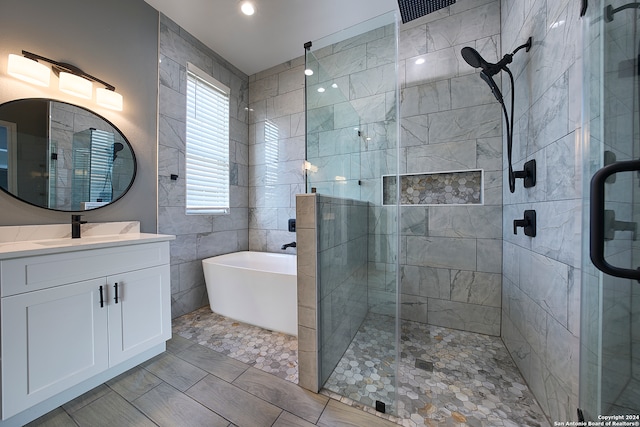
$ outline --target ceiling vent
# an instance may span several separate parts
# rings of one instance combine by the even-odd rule
[[[398,0],[399,9],[401,14],[402,22],[405,23],[421,17],[428,14],[436,11],[442,8],[447,7],[456,2],[456,0]]]

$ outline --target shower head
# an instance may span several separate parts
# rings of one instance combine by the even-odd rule
[[[487,83],[496,99],[501,104],[506,123],[507,141],[508,172],[509,188],[512,194],[515,190],[515,182],[516,178],[526,178],[531,176],[525,171],[513,172],[512,159],[514,100],[514,81],[513,74],[506,65],[511,64],[513,56],[520,50],[524,48],[528,52],[532,46],[532,39],[530,36],[526,43],[519,46],[511,53],[506,54],[498,63],[488,63],[473,47],[465,47],[461,49],[461,54],[464,60],[471,66],[475,68],[481,68],[480,77]],[[509,117],[500,89],[493,79],[492,76],[501,71],[505,71],[509,76],[511,84],[511,117]]]
[[[456,0],[398,0],[398,4],[403,24],[421,17],[427,14],[432,13],[438,10],[456,3]]]
[[[485,71],[489,69],[490,65],[474,48],[468,47],[464,47],[461,51],[462,56],[465,61],[471,66],[475,68],[481,68]]]
[[[488,63],[474,48],[468,47],[464,47],[461,51],[463,59],[471,66],[475,68],[481,68],[482,70],[480,76],[489,86],[496,99],[501,103],[503,102],[502,95],[497,85],[493,79],[492,76],[499,72],[501,68],[496,68],[496,64]]]
[[[122,150],[123,150],[124,146],[122,143],[118,142],[117,142],[113,144],[113,159],[114,161],[117,157],[117,153]]]
[[[506,53],[498,63],[488,63],[473,47],[465,47],[461,49],[461,54],[464,60],[471,66],[475,68],[482,68],[483,72],[489,77],[493,76],[503,70],[507,71],[507,65],[512,62],[513,55],[524,47],[528,53],[532,45],[532,39],[530,36],[526,43],[517,47],[512,53]]]

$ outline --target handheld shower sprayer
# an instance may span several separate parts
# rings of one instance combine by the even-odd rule
[[[496,64],[490,64],[474,49],[470,47],[464,47],[461,51],[464,60],[470,65],[475,68],[483,68],[479,76],[488,84],[497,100],[501,103],[503,102],[502,95],[497,85],[493,79],[492,76],[496,74],[500,69],[495,70]]]
[[[474,48],[468,47],[462,48],[461,53],[464,60],[471,66],[475,68],[481,68],[486,75],[490,77],[503,70],[508,71],[507,65],[511,63],[513,59],[513,55],[523,48],[528,52],[532,45],[532,39],[530,36],[526,43],[517,47],[511,54],[505,54],[503,58],[497,63],[488,63]]]
[[[499,62],[495,63],[488,63],[473,47],[465,47],[461,49],[461,54],[464,60],[471,66],[475,68],[481,68],[480,77],[487,83],[496,99],[501,105],[506,120],[507,138],[508,170],[508,174],[509,188],[511,193],[515,192],[515,182],[516,178],[524,178],[525,182],[525,187],[531,187],[535,185],[535,161],[527,162],[525,170],[514,172],[512,164],[512,150],[514,103],[514,79],[512,74],[507,65],[511,63],[515,54],[520,50],[525,48],[528,53],[532,45],[532,39],[530,36],[526,43],[519,46],[510,54],[505,54]],[[510,78],[511,86],[511,117],[510,119],[500,90],[492,77],[501,71],[507,72]]]

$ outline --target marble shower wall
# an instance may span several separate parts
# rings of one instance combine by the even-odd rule
[[[115,134],[118,141],[120,139],[119,131],[114,129],[110,124],[83,109],[69,104],[58,102],[51,102],[50,107],[51,124],[50,125],[52,152],[58,154],[54,164],[50,169],[50,174],[55,180],[54,188],[50,188],[50,204],[60,210],[72,210],[72,202],[73,196],[72,187],[74,166],[73,161],[73,147],[75,134],[91,129],[95,129]],[[121,192],[127,188],[117,188]],[[117,178],[111,182],[117,182]]]
[[[582,95],[580,2],[565,0],[527,2],[502,0],[502,52],[509,52],[532,36],[534,43],[529,53],[519,52],[510,67],[515,77],[515,91],[514,170],[521,170],[525,161],[535,159],[537,163],[537,185],[526,190],[518,179],[514,195],[504,190],[502,338],[543,409],[551,420],[575,420],[578,403],[579,341],[580,327],[581,227],[581,187],[580,112]],[[533,238],[513,233],[513,220],[521,218],[525,209],[535,209],[537,213],[537,236]],[[510,97],[509,82],[504,78],[502,87],[505,97]]]
[[[370,311],[395,316],[396,308],[396,264],[398,257],[396,206],[382,206],[382,176],[397,173],[397,77],[395,73],[395,25],[389,24],[314,50],[309,54],[307,66],[315,72],[307,80],[309,88],[307,95],[307,159],[312,166],[308,176],[308,184],[322,194],[327,194],[337,198],[358,200],[368,203],[368,229],[366,261],[367,288],[364,294]]]
[[[493,335],[500,335],[502,236],[502,134],[501,109],[487,86],[480,78],[476,70],[468,65],[460,55],[461,48],[467,46],[475,48],[489,61],[496,62],[500,51],[500,0],[460,0],[453,5],[402,26],[400,31],[399,54],[402,89],[401,100],[401,173],[416,174],[480,169],[484,171],[484,199],[482,205],[466,206],[401,206],[401,283],[402,319]]]
[[[401,214],[402,231],[401,248],[403,318],[416,321],[495,335],[500,335],[501,273],[502,135],[500,109],[488,88],[458,54],[463,46],[473,46],[489,60],[497,58],[499,50],[500,5],[498,0],[461,0],[454,5],[400,27],[401,133],[400,173],[416,173],[484,169],[484,206],[403,207]],[[312,122],[318,139],[310,139],[309,150],[323,162],[317,166],[351,171],[354,157],[363,185],[335,184],[349,188],[338,195],[373,202],[369,218],[369,305],[376,312],[385,313],[395,300],[395,208],[381,207],[381,175],[395,172],[395,148],[388,146],[387,141],[395,141],[395,127],[388,122],[395,100],[389,55],[393,50],[393,27],[387,26],[314,52],[322,64],[324,79],[318,74],[318,84],[327,79],[327,74],[336,78],[341,102],[335,105],[320,98],[312,105],[325,120]],[[304,192],[302,166],[304,159],[304,57],[300,57],[250,77],[250,112],[249,246],[251,250],[280,252],[280,245],[295,239],[287,230],[286,220],[295,214],[295,194]],[[371,141],[349,134],[345,137],[361,147],[358,153],[348,152],[350,159],[337,162],[345,148],[329,142],[341,136],[342,129],[353,130],[353,115]],[[415,64],[419,58],[427,61],[421,65]],[[345,175],[337,172],[326,176]],[[317,191],[323,192],[322,181]]]
[[[248,249],[248,179],[249,175],[248,132],[248,77],[162,14],[160,26],[160,39],[159,144],[158,176],[159,198],[158,232],[176,235],[176,240],[171,242],[172,317],[180,316],[208,304],[201,259],[209,257]],[[186,94],[186,62],[191,62],[231,89],[230,102],[230,197],[231,209],[229,215],[185,215],[185,174]],[[171,174],[179,175],[177,180],[171,180]]]
[[[282,252],[281,246],[296,239],[295,233],[288,232],[288,218],[295,218],[295,196],[304,192],[303,164],[305,157],[304,73],[304,57],[300,57],[249,77],[249,220],[249,247],[251,251]],[[296,248],[287,249],[287,253],[296,253]],[[302,40],[299,51],[303,52]]]

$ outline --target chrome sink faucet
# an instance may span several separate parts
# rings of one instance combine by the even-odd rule
[[[71,221],[72,237],[73,238],[80,238],[81,236],[81,224],[84,224],[88,222],[86,221],[81,220],[82,216],[83,215],[72,215]]]

